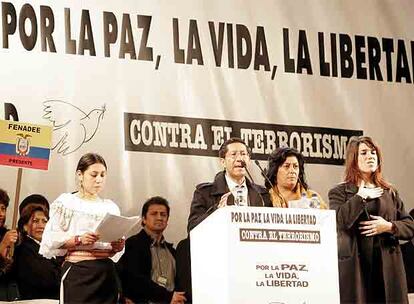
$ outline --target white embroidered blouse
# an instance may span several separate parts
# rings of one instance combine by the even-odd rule
[[[85,233],[94,231],[107,212],[115,215],[120,215],[120,211],[117,205],[109,199],[101,199],[96,201],[84,200],[75,194],[67,193],[63,193],[50,205],[50,218],[45,228],[40,246],[39,253],[47,258],[59,256],[63,256],[67,253],[67,249],[61,249],[65,242],[77,235],[81,235]],[[78,250],[112,250],[110,243],[100,242],[98,241],[92,245],[84,246],[78,246]],[[122,250],[114,255],[111,259],[116,263],[125,251]]]

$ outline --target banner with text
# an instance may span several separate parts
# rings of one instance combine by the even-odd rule
[[[239,136],[251,147],[254,157],[266,168],[269,153],[282,146],[295,147],[305,156],[307,182],[327,201],[328,190],[342,180],[346,146],[352,136],[364,134],[372,136],[382,149],[384,174],[398,189],[409,209],[414,207],[409,172],[414,172],[414,139],[410,133],[414,107],[414,34],[412,1],[351,0],[344,2],[325,0],[305,1],[264,0],[260,1],[177,0],[173,3],[157,0],[90,1],[12,0],[0,2],[0,83],[0,119],[20,121],[53,127],[49,171],[31,170],[24,175],[21,197],[34,193],[42,193],[52,202],[60,193],[77,191],[75,173],[77,161],[85,152],[97,152],[105,158],[108,166],[107,183],[102,196],[110,198],[120,206],[122,214],[129,216],[140,214],[144,200],[159,194],[170,201],[172,211],[166,236],[175,243],[186,236],[186,225],[193,192],[197,184],[212,181],[216,173],[222,169],[217,154],[220,144],[231,136]],[[1,166],[0,184],[13,198],[15,186],[13,167]],[[258,168],[253,163],[247,164],[256,184],[265,183]],[[20,139],[20,144],[31,142],[30,153],[37,151],[32,137]]]

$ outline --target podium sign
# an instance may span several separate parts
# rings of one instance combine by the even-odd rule
[[[339,294],[336,227],[335,212],[330,210],[304,209],[294,209],[228,206],[217,210],[191,231],[191,254],[193,299],[195,304],[242,304],[319,304],[323,303],[332,304],[339,303]]]

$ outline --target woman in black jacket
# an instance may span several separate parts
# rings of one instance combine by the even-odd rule
[[[59,299],[60,274],[60,263],[55,259],[48,259],[39,254],[39,248],[45,226],[48,220],[48,211],[45,207],[37,205],[29,205],[22,213],[18,223],[18,228],[22,238],[21,243],[16,247],[14,257],[14,272],[21,296],[21,299]]]
[[[408,303],[407,290],[404,267],[398,240],[403,239],[411,239],[414,235],[414,222],[410,215],[406,212],[403,204],[395,188],[382,177],[382,158],[380,149],[370,137],[361,136],[350,140],[347,149],[346,165],[344,182],[338,185],[329,191],[329,202],[330,208],[336,210],[337,217],[340,293],[342,303]]]

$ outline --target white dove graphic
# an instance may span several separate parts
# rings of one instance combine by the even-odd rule
[[[76,151],[85,143],[90,141],[95,135],[106,110],[105,104],[100,109],[96,108],[87,113],[70,103],[60,100],[48,100],[43,102],[44,108],[44,113],[43,118],[53,122],[53,143],[52,150],[55,150],[65,156]]]

